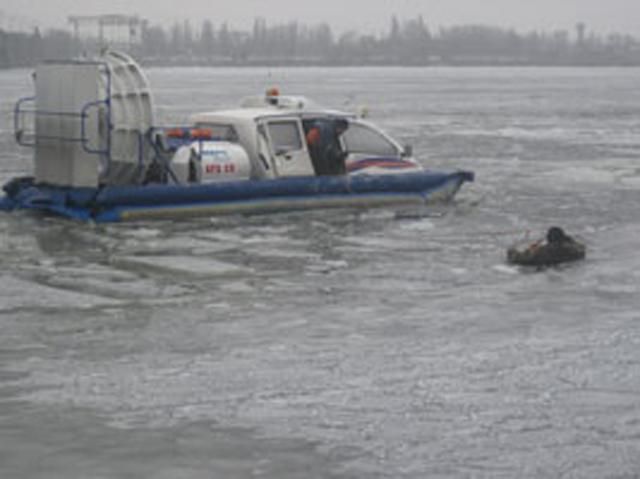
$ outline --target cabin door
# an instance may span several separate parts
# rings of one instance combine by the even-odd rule
[[[301,122],[298,118],[279,118],[275,119],[267,119],[262,121],[259,126],[263,128],[268,141],[268,152],[272,163],[276,171],[276,175],[281,177],[292,176],[314,176],[314,170],[308,151]]]

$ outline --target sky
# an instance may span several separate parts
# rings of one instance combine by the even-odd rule
[[[54,27],[68,27],[67,16],[119,13],[139,15],[154,24],[169,25],[175,21],[189,19],[196,28],[205,19],[211,19],[216,26],[226,21],[235,29],[250,29],[255,17],[264,17],[270,25],[295,20],[311,25],[327,22],[339,33],[352,29],[364,33],[380,33],[388,31],[391,16],[395,14],[400,21],[422,15],[430,28],[464,24],[481,24],[526,31],[534,30],[551,31],[562,29],[573,31],[577,22],[584,22],[589,30],[601,34],[617,32],[640,36],[640,0],[634,0],[105,0],[0,0],[0,27],[7,29],[31,29],[37,25],[41,28]]]

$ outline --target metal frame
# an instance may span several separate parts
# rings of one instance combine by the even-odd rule
[[[176,184],[180,184],[179,180],[172,169],[170,165],[170,161],[166,161],[165,155],[160,146],[156,144],[154,140],[154,136],[157,132],[161,132],[167,129],[166,127],[157,127],[151,126],[146,134],[147,140],[154,152],[154,159],[158,159],[159,163],[164,168],[166,172]]]

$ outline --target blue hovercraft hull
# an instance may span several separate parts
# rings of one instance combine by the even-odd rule
[[[307,209],[342,207],[368,207],[447,200],[452,198],[464,182],[473,181],[474,175],[470,172],[440,173],[426,171],[391,175],[356,175],[284,178],[269,180],[247,180],[191,185],[116,186],[97,188],[77,188],[36,185],[30,177],[12,180],[4,188],[6,196],[0,199],[0,211],[29,210],[85,221],[108,222],[246,213],[260,213]]]

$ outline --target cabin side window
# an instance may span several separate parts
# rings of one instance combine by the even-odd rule
[[[351,123],[348,130],[343,134],[342,138],[345,144],[346,150],[350,153],[355,153],[368,154],[378,156],[399,156],[400,154],[397,147],[379,132],[365,125],[355,123]]]
[[[302,141],[299,128],[298,123],[294,121],[274,121],[267,124],[269,136],[271,140],[274,152],[277,154],[285,153],[291,151],[297,151],[303,149]]]
[[[239,137],[235,129],[232,125],[228,124],[212,123],[197,123],[196,127],[210,130],[212,134],[212,139],[220,141],[226,141],[234,143],[239,143]]]

